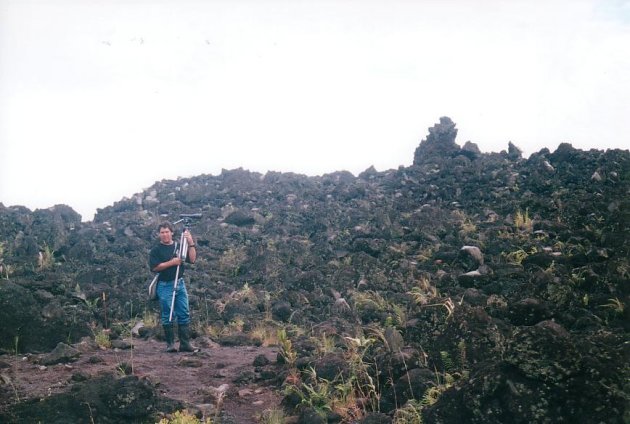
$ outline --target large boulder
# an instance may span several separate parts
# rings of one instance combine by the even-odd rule
[[[413,162],[414,165],[420,165],[424,163],[430,162],[436,158],[447,157],[453,157],[460,153],[461,147],[454,142],[457,135],[457,130],[453,121],[448,117],[441,117],[439,123],[428,129],[430,134],[423,140],[415,151]]]
[[[160,420],[156,412],[172,412],[183,407],[180,403],[161,397],[155,387],[147,380],[132,376],[117,378],[109,374],[104,376],[78,383],[71,387],[68,392],[50,396],[43,399],[34,399],[14,405],[5,412],[0,412],[0,421],[8,423],[29,422],[43,422],[52,424],[90,422],[110,423],[131,422],[156,422]]]
[[[515,330],[507,347],[505,355],[505,361],[519,370],[525,377],[557,383],[579,372],[581,357],[569,333],[560,325],[552,321],[543,321],[534,326],[522,327]]]
[[[82,337],[91,334],[88,325],[90,317],[88,311],[83,308],[77,308],[74,304],[62,305],[57,297],[43,290],[34,293],[23,287],[10,281],[1,281],[0,286],[0,331],[0,349],[12,351],[29,352],[51,351],[59,342],[67,340],[78,340]]]

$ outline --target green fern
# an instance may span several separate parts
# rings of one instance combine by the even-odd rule
[[[444,368],[447,372],[451,372],[455,370],[455,365],[450,355],[447,351],[440,351],[440,355]]]
[[[393,424],[422,424],[423,421],[421,412],[424,406],[421,401],[410,399],[403,407],[399,409],[395,412],[394,417]]]
[[[444,386],[440,385],[439,386],[435,386],[428,388],[425,392],[421,401],[421,404],[425,407],[430,406],[436,403],[444,390]]]

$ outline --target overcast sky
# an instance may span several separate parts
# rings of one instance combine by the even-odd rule
[[[32,209],[67,203],[89,221],[97,209],[139,192],[160,180],[204,174],[218,175],[222,169],[242,168],[263,173],[269,170],[316,175],[345,170],[356,175],[373,165],[380,171],[412,164],[414,150],[441,116],[450,116],[459,128],[457,143],[476,142],[483,152],[502,151],[511,140],[528,155],[546,146],[553,151],[561,141],[583,149],[630,148],[630,1],[610,0],[443,0],[231,1],[0,0],[0,200],[5,206],[22,205]]]

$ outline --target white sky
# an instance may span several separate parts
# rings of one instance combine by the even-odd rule
[[[0,0],[0,201],[6,206],[21,204],[35,210],[63,202],[91,221],[95,210],[138,192],[159,180],[220,173],[222,169],[242,168],[263,173],[269,170],[317,175],[346,169],[356,175],[372,165],[380,171],[412,164],[414,150],[440,116],[450,116],[459,128],[458,145],[473,140],[485,152],[505,150],[511,140],[528,155],[546,146],[553,151],[561,141],[583,149],[630,148],[630,0],[443,0],[231,1]]]

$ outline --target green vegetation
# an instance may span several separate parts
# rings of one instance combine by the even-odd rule
[[[517,230],[525,232],[532,232],[533,228],[533,222],[529,215],[529,209],[527,209],[523,213],[519,208],[514,215],[514,224]]]
[[[94,333],[94,339],[99,348],[106,349],[111,348],[111,342],[109,334],[109,332],[104,329],[101,329]]]
[[[521,265],[524,259],[528,257],[529,256],[527,252],[526,252],[522,249],[518,249],[518,250],[508,253],[506,253],[502,254],[506,261],[508,263],[516,265]]]
[[[407,401],[403,407],[397,409],[394,415],[393,424],[423,424],[422,411],[425,405],[419,400],[412,399]]]
[[[460,210],[456,210],[451,213],[459,225],[459,233],[461,237],[472,235],[477,233],[477,227],[473,219],[470,218],[464,211]]]
[[[608,303],[604,305],[602,305],[603,308],[607,308],[617,315],[623,315],[625,308],[625,306],[623,302],[618,298],[610,298]]]
[[[287,421],[284,412],[280,409],[268,409],[263,412],[259,418],[259,424],[283,424]]]
[[[5,246],[5,242],[0,242],[0,276],[5,276],[6,279],[8,279],[8,274],[6,274],[5,266],[4,262]]]
[[[247,260],[247,256],[246,247],[242,246],[243,247],[230,248],[223,253],[219,260],[219,266],[220,270],[225,272],[234,277],[238,275],[240,271],[242,264]]]
[[[54,256],[54,251],[45,243],[44,249],[39,252],[38,263],[39,271],[43,271],[51,269],[54,265],[55,261]]]
[[[326,379],[318,376],[313,366],[301,372],[295,371],[286,379],[284,389],[285,395],[297,396],[301,405],[311,408],[324,418],[330,413],[335,413],[342,417],[342,422],[354,422],[369,413],[378,411],[383,389],[374,375],[377,371],[376,364],[367,359],[377,352],[382,352],[387,345],[386,331],[378,326],[371,326],[368,331],[375,337],[344,337],[345,345],[341,346],[344,359],[349,365],[348,373],[341,373],[333,379]],[[466,343],[462,340],[457,345],[457,354],[455,358],[447,351],[438,352],[443,371],[434,370],[435,381],[419,399],[411,398],[394,413],[394,422],[399,424],[422,423],[422,411],[437,402],[442,394],[461,380],[466,380],[469,376],[467,358]],[[281,337],[281,351],[286,356],[292,345],[285,332]],[[398,351],[406,370],[408,370],[403,353]],[[390,376],[387,385],[394,385],[394,379]],[[318,350],[319,357],[325,355],[324,350]],[[409,392],[413,392],[410,385]]]
[[[408,295],[412,296],[414,303],[418,305],[425,305],[432,299],[438,297],[438,291],[436,287],[432,285],[429,279],[425,277],[421,277],[418,282],[418,285],[413,287],[410,291],[407,292]]]
[[[158,424],[212,424],[213,421],[211,419],[207,419],[201,420],[195,416],[185,411],[177,411],[170,416],[171,417],[161,419]]]
[[[272,322],[266,321],[257,323],[251,331],[251,335],[253,340],[257,342],[262,346],[275,346],[279,344],[277,325],[276,327]]]
[[[0,242],[0,277],[4,278],[4,279],[8,280],[15,270],[14,266],[5,263],[6,246],[6,242]]]
[[[287,335],[286,329],[282,328],[277,331],[277,337],[279,342],[280,354],[283,358],[290,368],[293,368],[297,359],[297,354],[293,348],[292,340]]]

